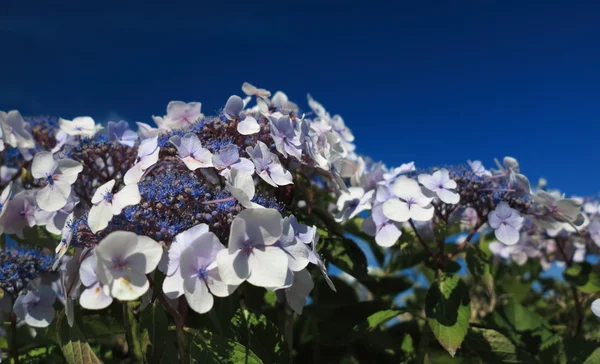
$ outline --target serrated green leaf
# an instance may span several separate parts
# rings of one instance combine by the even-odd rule
[[[85,338],[75,323],[70,327],[63,312],[62,311],[57,320],[57,342],[62,351],[66,361],[70,364],[92,364],[101,363],[101,362],[92,350]]]
[[[427,294],[425,307],[428,324],[439,343],[453,356],[461,345],[468,331],[470,315],[470,304],[467,285],[458,276],[442,274],[439,279],[433,282]]]
[[[195,335],[191,341],[190,346],[190,362],[201,364],[236,364],[240,363],[251,364],[262,364],[263,362],[252,350],[237,342],[220,335],[208,331],[204,331],[199,334]]]
[[[563,275],[566,281],[576,286],[578,290],[584,293],[595,293],[600,292],[600,277],[593,269],[592,265],[587,262],[582,262],[580,263],[576,263],[566,269],[563,273]]]
[[[239,309],[231,319],[231,333],[228,337],[250,349],[266,364],[275,363],[285,363],[289,362],[289,353],[283,336],[276,325],[271,322],[263,315],[245,310]]]
[[[466,346],[475,353],[487,363],[507,364],[511,363],[516,364],[535,363],[534,359],[528,353],[517,347],[507,338],[497,331],[489,329],[477,328],[470,328],[465,341]]]

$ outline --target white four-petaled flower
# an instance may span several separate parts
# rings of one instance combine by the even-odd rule
[[[216,258],[218,253],[226,250],[214,233],[208,232],[193,240],[189,246],[185,249],[181,255],[180,264],[180,270],[183,281],[183,288],[186,299],[191,308],[198,313],[206,313],[212,308],[214,300],[212,296],[224,297],[228,296],[236,289],[237,285],[227,285],[221,278],[217,264]]]
[[[114,215],[119,215],[124,207],[136,205],[141,201],[141,197],[139,193],[139,189],[137,184],[132,184],[124,186],[119,192],[113,194],[113,189],[115,184],[115,180],[111,180],[98,188],[94,194],[91,201],[93,205],[90,210],[87,221],[91,231],[95,233],[106,228]]]
[[[90,117],[84,116],[86,117],[77,117],[70,121],[62,118],[59,119],[59,124],[61,129],[69,135],[74,136],[83,136],[90,137],[94,135],[97,131],[102,129],[102,127],[96,125],[94,120]]]
[[[497,205],[495,209],[489,212],[488,217],[488,222],[491,228],[494,229],[496,238],[501,242],[507,245],[512,245],[517,243],[519,239],[519,230],[521,229],[524,219],[520,215],[518,211],[510,207],[508,203],[503,201]]]
[[[216,259],[220,275],[223,281],[230,285],[238,285],[247,280],[252,285],[269,288],[276,288],[285,286],[288,273],[288,255],[276,245],[283,232],[283,223],[280,213],[274,209],[246,209],[239,213],[233,221],[230,230],[228,249],[218,252]]]
[[[67,200],[71,192],[71,186],[77,179],[79,173],[83,170],[83,166],[77,161],[70,159],[64,159],[56,160],[51,152],[38,152],[34,158],[32,164],[31,171],[33,178],[43,179],[47,185],[37,192],[36,201],[39,207],[45,211],[52,212],[59,210],[67,204]]]
[[[416,181],[405,176],[401,176],[392,184],[392,193],[399,198],[392,198],[383,203],[383,215],[390,219],[399,222],[404,222],[410,219],[417,221],[429,221],[433,217],[434,209],[431,203],[433,197],[428,197],[423,194],[422,189]]]
[[[148,138],[142,141],[139,146],[137,155],[134,166],[125,173],[124,182],[126,185],[138,183],[140,181],[146,170],[158,162],[159,154],[160,149],[158,145],[158,136],[153,136],[155,137]]]
[[[114,298],[125,301],[134,300],[142,296],[149,289],[149,283],[146,275],[154,271],[162,257],[163,251],[161,245],[149,237],[136,235],[134,232],[116,231],[111,233],[102,240],[95,249],[96,263],[96,274],[99,282],[106,287],[106,292]]]
[[[456,182],[450,178],[448,170],[443,168],[430,175],[428,174],[420,174],[418,177],[418,181],[428,190],[435,193],[442,202],[449,204],[457,204],[460,199],[460,195],[454,191],[457,187]]]
[[[213,154],[207,149],[202,147],[201,142],[196,134],[192,133],[186,133],[183,137],[175,136],[171,137],[169,140],[176,148],[178,152],[178,156],[191,171],[195,170],[199,168],[207,168],[213,166],[212,160]]]
[[[198,224],[189,229],[182,232],[176,235],[175,239],[171,244],[168,251],[167,260],[167,268],[165,280],[163,282],[163,290],[167,297],[174,299],[179,297],[184,293],[183,288],[183,278],[180,269],[180,263],[183,251],[195,241],[199,239],[203,235],[209,232],[209,227],[205,224]]]

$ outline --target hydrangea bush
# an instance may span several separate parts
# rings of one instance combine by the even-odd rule
[[[88,116],[68,120],[49,116],[23,117],[18,111],[0,112],[0,212],[0,315],[5,323],[0,330],[0,358],[9,362],[128,363],[424,363],[598,363],[600,296],[600,270],[594,264],[600,247],[600,204],[595,198],[569,197],[547,187],[543,180],[533,188],[516,159],[508,156],[488,170],[479,159],[455,166],[422,167],[410,162],[391,168],[357,153],[354,136],[340,115],[332,115],[309,95],[305,111],[281,92],[271,93],[245,82],[242,88],[245,98],[233,94],[215,116],[202,115],[200,102],[169,102],[165,116],[153,116],[154,124],[117,122],[100,125]]]

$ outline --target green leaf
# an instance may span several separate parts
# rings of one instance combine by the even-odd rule
[[[204,331],[195,335],[191,342],[190,349],[190,358],[191,363],[206,364],[236,364],[240,363],[251,364],[262,364],[263,362],[252,350],[237,342],[220,335],[208,331]]]
[[[322,252],[326,259],[328,261],[347,273],[358,279],[367,276],[367,260],[365,255],[355,242],[347,238],[336,238],[328,237],[323,239],[323,245]]]
[[[375,277],[368,279],[361,280],[361,283],[368,288],[370,292],[377,296],[396,295],[405,291],[413,287],[414,282],[407,277],[398,275],[400,276],[393,276]]]
[[[448,275],[441,273],[439,279],[433,282],[427,294],[425,307],[428,324],[439,343],[453,356],[461,345],[468,331],[470,315],[470,303],[467,285],[461,280],[459,276],[452,275]]]
[[[390,309],[377,312],[369,316],[358,324],[354,326],[350,332],[346,335],[340,339],[340,344],[348,344],[377,329],[383,324],[396,317],[406,312],[404,310],[396,309]]]
[[[600,363],[600,348],[598,348],[587,358],[583,364],[595,364]]]
[[[263,315],[245,310],[239,309],[231,320],[232,333],[228,337],[250,349],[265,363],[287,363],[290,359],[286,344],[282,335],[276,325],[271,322]]]
[[[473,276],[477,282],[481,282],[486,288],[490,293],[493,289],[494,282],[492,277],[489,264],[490,259],[489,254],[486,253],[477,246],[475,245],[471,245],[467,248],[466,255],[466,259],[467,267],[469,271]]]
[[[563,273],[563,275],[566,281],[576,286],[578,290],[584,293],[595,293],[600,292],[600,277],[593,269],[592,265],[587,262],[582,262],[580,263],[576,263],[566,269]]]
[[[168,319],[166,313],[160,304],[155,302],[150,304],[142,311],[140,319],[140,329],[141,333],[140,337],[141,343],[141,349],[144,354],[145,362],[152,363],[159,362],[164,352],[165,347],[167,343],[168,335],[164,335],[168,330]]]
[[[348,335],[353,331],[356,326],[364,325],[370,316],[387,309],[390,306],[382,301],[367,301],[365,302],[359,302],[351,304],[322,304],[307,307],[307,313],[317,319],[318,341],[324,345],[333,346],[345,345]]]
[[[100,361],[90,347],[85,338],[75,323],[70,327],[66,319],[64,312],[61,312],[58,317],[56,325],[57,325],[57,342],[62,351],[66,361],[70,364],[85,364],[102,363]]]
[[[25,238],[21,239],[15,235],[9,236],[21,245],[25,245],[34,247],[45,248],[51,249],[53,251],[60,242],[61,236],[52,234],[47,231],[44,227],[40,226],[30,228],[26,228],[23,230]]]
[[[517,363],[535,363],[533,359],[528,353],[517,347],[506,337],[497,331],[488,329],[478,328],[470,328],[465,341],[466,346],[480,358],[484,359],[486,363],[496,363],[500,364]]]
[[[535,330],[544,324],[545,320],[536,313],[526,308],[515,300],[511,299],[503,306],[502,311],[506,319],[515,330],[521,332]]]

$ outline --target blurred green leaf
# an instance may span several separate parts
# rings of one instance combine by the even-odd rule
[[[592,265],[587,262],[582,262],[580,263],[576,263],[566,269],[563,273],[563,275],[566,281],[576,286],[578,290],[584,293],[595,293],[600,292],[600,277],[593,269]]]

